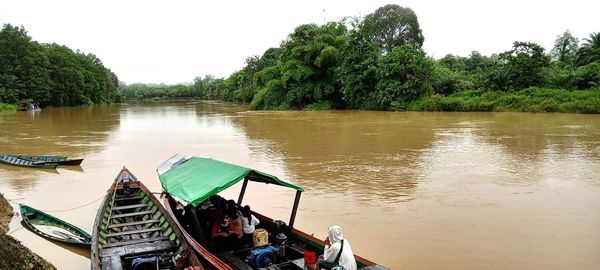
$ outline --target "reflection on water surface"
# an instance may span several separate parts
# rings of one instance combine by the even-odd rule
[[[342,111],[326,112],[249,112],[244,105],[209,102],[165,102],[161,101],[108,106],[45,109],[38,113],[16,112],[0,114],[0,153],[47,154],[62,154],[86,159],[81,167],[40,170],[0,165],[0,191],[27,204],[50,210],[68,209],[85,204],[102,196],[121,167],[125,165],[153,191],[161,190],[154,170],[156,166],[175,153],[212,157],[264,171],[305,187],[296,224],[300,228],[324,239],[328,225],[341,224],[356,253],[395,269],[595,269],[600,263],[600,181],[600,117],[593,115],[506,113],[439,113]],[[88,268],[89,260],[81,252],[46,241],[22,229],[16,217],[11,224],[14,236],[62,269]],[[294,193],[285,189],[250,185],[245,199],[258,211],[288,221]],[[99,202],[75,210],[50,213],[84,228],[91,228]],[[235,189],[224,194],[231,197],[238,195]]]

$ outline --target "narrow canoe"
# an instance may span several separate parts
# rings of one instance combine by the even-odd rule
[[[70,165],[77,166],[81,164],[83,160],[84,159],[70,159],[70,160],[65,156],[34,156],[20,155],[16,157],[23,159],[35,162],[55,163],[59,165]]]
[[[24,225],[33,232],[45,238],[73,245],[84,247],[89,249],[91,244],[91,235],[85,231],[65,221],[26,205],[20,204],[20,210]]]
[[[23,159],[13,155],[0,155],[0,163],[3,163],[13,165],[29,167],[51,168],[55,168],[59,165],[56,163],[40,161],[32,161],[25,159]]]
[[[92,235],[91,258],[91,269],[174,269],[181,269],[192,266],[203,269],[195,253],[188,245],[179,229],[160,203],[136,177],[124,167],[119,173],[108,191],[97,213]]]

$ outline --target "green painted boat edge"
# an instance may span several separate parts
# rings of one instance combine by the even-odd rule
[[[40,162],[55,163],[59,165],[71,165],[75,166],[80,165],[83,161],[83,159],[68,159],[67,156],[38,156],[22,155],[18,155],[15,157],[22,159],[34,162]]]
[[[19,157],[15,155],[12,155],[0,154],[0,163],[24,167],[41,168],[50,168],[55,169],[58,165],[57,163],[39,162],[35,162],[24,159],[17,158]],[[13,162],[9,162],[9,161],[4,159],[4,157],[12,157],[29,162],[29,164],[18,164]]]
[[[31,207],[24,204],[19,204],[20,211],[23,222],[27,227],[35,233],[43,237],[53,240],[65,243],[88,247],[91,245],[92,235],[80,228],[63,220]],[[77,234],[77,235],[86,239],[86,242],[73,241],[59,238],[53,236],[45,233],[36,228],[31,222],[28,215],[30,213],[42,215],[56,223],[63,226],[56,226],[73,232],[73,229]]]

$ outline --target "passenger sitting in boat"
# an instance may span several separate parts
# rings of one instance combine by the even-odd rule
[[[344,239],[341,227],[337,225],[334,225],[329,228],[328,232],[328,236],[324,243],[326,243],[323,256],[320,258],[319,262],[321,269],[331,269],[336,266],[343,266],[343,270],[357,270],[357,265],[353,253],[352,249],[348,241]]]
[[[249,205],[245,205],[247,206],[244,206],[241,212],[242,212],[242,227],[244,235],[243,238],[243,242],[245,247],[249,247],[252,246],[252,240],[253,234],[255,230],[255,226],[259,224],[260,222],[255,216],[251,214],[251,209]]]
[[[231,247],[237,240],[237,236],[230,234],[229,229],[229,224],[230,222],[228,217],[224,217],[221,222],[215,222],[212,227],[211,236],[213,246],[216,251],[220,251],[228,247]]]
[[[242,216],[240,212],[238,210],[237,205],[234,200],[229,200],[228,203],[228,210],[227,215],[229,218],[229,233],[236,236],[238,240],[242,238],[243,237],[242,220]]]

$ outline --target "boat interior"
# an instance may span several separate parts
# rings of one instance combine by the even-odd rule
[[[176,236],[175,232],[170,226],[166,216],[162,213],[157,205],[157,201],[150,196],[134,183],[130,186],[120,187],[114,191],[113,198],[109,198],[108,207],[105,208],[100,225],[98,241],[100,248],[98,256],[104,269],[178,269],[177,262],[181,257],[183,248]]]
[[[205,247],[218,258],[234,269],[241,270],[266,269],[275,270],[305,270],[305,251],[311,252],[316,256],[322,254],[323,248],[314,237],[289,227],[286,223],[280,220],[274,220],[255,212],[251,212],[260,222],[256,227],[256,232],[266,232],[262,243],[258,243],[256,238],[249,244],[242,239],[226,246],[219,246],[211,236],[211,229],[214,225],[215,219],[211,216],[216,207],[211,203],[204,203],[195,208],[190,205],[184,206],[169,196],[169,205],[182,227],[201,245]],[[360,269],[387,269],[372,266],[368,266],[358,260],[357,262]],[[214,200],[214,196],[209,199]],[[255,232],[254,237],[257,237]]]

